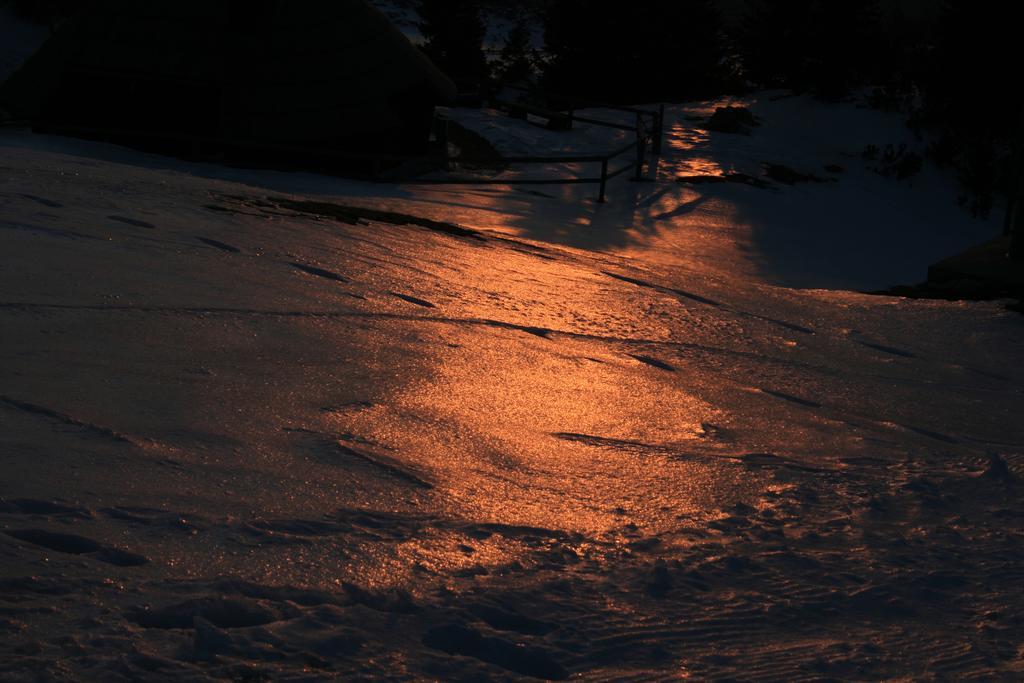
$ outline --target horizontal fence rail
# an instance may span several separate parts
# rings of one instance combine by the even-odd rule
[[[559,155],[537,156],[516,156],[502,157],[502,161],[510,164],[557,163],[598,163],[602,166],[600,176],[590,177],[525,178],[416,178],[398,181],[403,184],[466,185],[535,185],[580,184],[592,183],[599,184],[598,202],[605,203],[607,182],[618,175],[635,168],[635,162],[631,162],[613,171],[609,171],[609,163],[614,159],[636,148],[637,142],[632,142],[618,149],[602,155]]]
[[[569,105],[564,108],[551,108],[528,102],[516,102],[492,97],[491,105],[516,118],[527,118],[530,114],[547,119],[549,129],[568,130],[577,122],[600,126],[634,133],[636,139],[622,148],[598,155],[561,155],[509,156],[501,158],[507,164],[556,163],[600,163],[600,176],[549,178],[481,179],[457,178],[435,179],[416,179],[402,182],[422,184],[472,185],[476,184],[539,185],[592,183],[599,184],[598,202],[605,203],[608,181],[632,169],[635,181],[642,179],[644,169],[648,164],[648,149],[655,157],[661,153],[664,119],[664,105],[654,110],[626,106],[585,104],[571,98],[560,98]],[[630,114],[635,118],[632,124],[576,114],[577,108],[614,110]],[[635,159],[619,168],[610,171],[610,160],[635,149]],[[506,89],[530,93],[528,89],[510,86]],[[556,99],[545,96],[545,100]]]
[[[523,102],[511,102],[499,99],[493,100],[496,104],[522,108],[541,116],[566,118],[567,128],[571,128],[573,120],[623,130],[634,130],[629,124],[580,116],[575,113],[577,109],[603,109],[633,114],[637,119],[637,125],[643,124],[650,134],[652,149],[655,154],[660,154],[664,122],[664,105],[660,105],[656,110],[620,105],[598,104],[567,95],[555,95],[538,90],[514,85],[505,85],[504,89],[523,93],[541,98],[549,106],[543,107]],[[650,120],[649,124],[645,120],[648,116]]]

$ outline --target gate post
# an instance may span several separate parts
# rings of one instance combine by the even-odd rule
[[[638,181],[642,179],[645,156],[645,142],[643,132],[643,124],[641,115],[637,112],[636,117],[636,165],[634,179]]]
[[[1013,260],[1024,260],[1024,107],[1022,107],[1022,116],[1016,146],[1014,164],[1015,181],[1011,187],[1007,203],[1007,213],[1005,222],[1004,233],[1010,235],[1010,242],[1008,252],[1009,258]]]
[[[445,117],[441,117],[438,121],[438,140],[442,148],[443,170],[450,171],[449,148],[449,120]]]
[[[602,159],[601,166],[601,171],[599,195],[598,202],[601,203],[605,203],[606,186],[607,180],[608,158],[606,157]]]
[[[1018,153],[1017,186],[1011,189],[1012,194],[1008,201],[1009,205],[1007,212],[1006,229],[1010,237],[1010,242],[1008,252],[1010,260],[1024,260],[1024,153]]]
[[[653,149],[653,155],[660,155],[662,150],[663,127],[664,121],[664,113],[665,107],[663,103],[659,105],[656,123],[654,128]]]

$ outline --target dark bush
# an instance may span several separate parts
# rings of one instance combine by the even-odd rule
[[[497,80],[503,83],[519,83],[532,81],[536,75],[539,58],[531,44],[531,36],[529,26],[524,20],[520,20],[513,26],[508,35],[499,56],[496,71]]]
[[[718,132],[741,134],[749,134],[751,128],[761,125],[759,120],[748,108],[740,106],[728,106],[724,107],[717,107],[704,125],[707,130]]]
[[[907,179],[920,172],[923,164],[923,159],[920,154],[909,150],[905,142],[896,146],[889,144],[883,149],[878,159],[877,171],[883,176],[894,177],[898,180]]]

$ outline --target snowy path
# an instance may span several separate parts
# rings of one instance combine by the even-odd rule
[[[0,164],[0,446],[5,458],[0,490],[1,679],[264,678],[295,680],[388,674],[395,678],[583,677],[592,680],[679,676],[757,679],[1021,677],[1022,537],[1019,479],[1024,473],[1022,319],[995,303],[957,304],[783,288],[737,245],[749,244],[728,213],[746,188],[689,189],[672,184],[621,186],[611,211],[519,193],[386,190],[307,177],[225,171],[215,180],[210,170],[92,145],[7,134]],[[630,221],[613,230],[631,191],[664,214],[700,195],[701,213],[679,212],[645,235]],[[288,192],[290,181],[334,186],[334,197]],[[594,220],[597,245],[577,242]]]

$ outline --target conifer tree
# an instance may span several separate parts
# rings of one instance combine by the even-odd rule
[[[855,86],[874,82],[880,75],[887,60],[879,0],[751,0],[738,38],[745,76],[759,86],[791,88],[798,91],[808,91],[827,99],[838,99]]]
[[[503,82],[510,83],[528,81],[535,75],[536,69],[537,55],[531,44],[531,35],[529,26],[525,20],[519,20],[513,26],[509,33],[499,56],[497,71],[498,78]]]
[[[489,69],[483,48],[485,28],[480,15],[480,4],[478,0],[420,0],[419,13],[421,20],[419,27],[425,41],[423,49],[429,58],[445,73],[454,80],[461,91],[467,92],[476,91],[487,81]]]
[[[738,40],[743,66],[744,75],[755,84],[766,87],[802,88],[805,80],[807,52],[809,37],[813,30],[813,0],[750,0],[739,34]]]
[[[718,14],[710,0],[650,0],[635,4],[626,11],[612,11],[607,3],[590,0],[560,0],[550,6],[545,18],[544,37],[548,59],[544,68],[544,84],[551,91],[578,95],[594,101],[656,101],[711,93],[721,76],[722,41]]]
[[[1021,133],[1024,104],[1018,21],[1012,5],[978,0],[950,0],[945,6],[928,66],[921,80],[925,103],[920,116],[923,126],[933,139],[932,147],[936,161],[953,164],[958,169],[971,209],[983,215],[992,210],[994,195],[1013,193],[1014,174],[1011,152],[1014,141]]]
[[[642,24],[637,27],[637,41],[635,48],[640,57],[641,74],[640,83],[646,100],[674,100],[717,95],[725,85],[723,33],[717,3],[712,0],[653,0],[643,4],[643,12],[639,13]]]
[[[882,75],[887,59],[884,52],[883,28],[879,0],[818,0],[815,6],[814,29],[810,37],[808,48],[813,57],[808,61],[807,87],[820,98],[836,100],[847,94],[852,88],[877,82]]]

